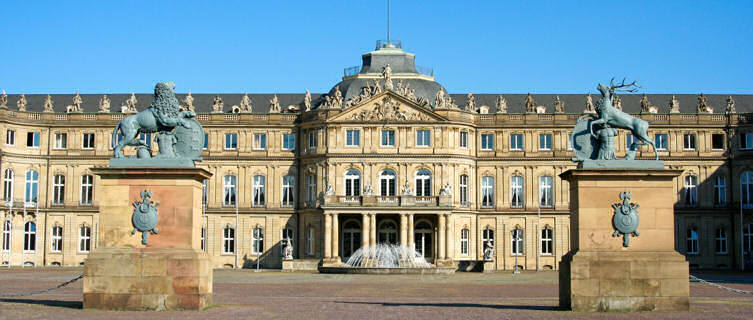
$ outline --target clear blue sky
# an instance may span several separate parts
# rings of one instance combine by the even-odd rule
[[[155,81],[175,80],[178,92],[213,93],[275,93],[326,92],[341,79],[343,68],[360,64],[360,55],[374,49],[375,40],[386,38],[386,1],[336,1],[3,1],[0,23],[0,88],[12,93],[98,93],[151,92]],[[404,49],[416,54],[417,64],[434,68],[436,79],[452,93],[576,93],[595,92],[596,83],[614,76],[638,80],[646,93],[753,93],[753,1],[419,1],[393,0],[392,5],[392,38],[402,40]]]

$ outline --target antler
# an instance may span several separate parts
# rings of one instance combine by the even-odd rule
[[[641,87],[636,84],[636,81],[626,84],[625,83],[626,78],[623,78],[623,79],[619,85],[615,85],[613,81],[614,79],[613,77],[610,81],[610,91],[634,92]],[[625,89],[620,89],[622,88],[627,88]]]

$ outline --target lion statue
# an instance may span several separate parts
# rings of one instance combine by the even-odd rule
[[[160,82],[155,86],[154,93],[154,100],[148,108],[135,115],[127,117],[121,120],[113,131],[112,136],[113,151],[115,159],[124,157],[122,151],[124,146],[147,147],[146,142],[137,138],[140,133],[170,132],[177,126],[189,128],[191,124],[184,119],[195,117],[196,113],[192,111],[180,111],[179,107],[179,103],[174,91],[175,85],[173,82]],[[123,137],[119,142],[117,139],[118,129]]]

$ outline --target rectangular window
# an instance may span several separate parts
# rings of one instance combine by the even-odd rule
[[[63,228],[59,226],[54,226],[52,229],[51,239],[52,237],[51,246],[51,252],[61,252],[62,250],[62,242]]]
[[[718,254],[726,254],[728,253],[727,242],[728,239],[726,233],[726,229],[722,228],[717,228],[716,230],[715,243],[715,253]]]
[[[230,175],[224,176],[223,205],[226,206],[235,206],[236,202],[236,189],[237,185],[236,176]]]
[[[635,138],[631,133],[627,133],[626,136],[626,150],[633,150],[632,147],[635,142]]]
[[[511,134],[510,137],[510,150],[513,151],[518,151],[523,150],[523,134],[517,133],[519,134]]]
[[[313,255],[314,253],[315,239],[315,231],[313,227],[309,227],[307,230],[305,251],[307,255]]]
[[[116,145],[124,138],[122,133],[118,133],[115,137],[115,140],[109,139],[110,141],[110,149],[113,149],[115,145]]]
[[[567,150],[573,150],[573,142],[572,137],[573,139],[572,133],[568,133],[567,136]]]
[[[459,144],[460,148],[468,148],[468,132],[466,131],[461,131],[459,134],[459,140],[460,138]]]
[[[481,137],[481,150],[490,151],[494,149],[494,134],[482,134]]]
[[[512,176],[511,179],[511,186],[510,184],[511,192],[511,208],[523,208],[524,203],[523,182],[523,176]]]
[[[686,206],[696,206],[698,202],[697,197],[697,188],[698,180],[696,176],[692,175],[689,175],[684,178],[685,185],[684,186],[684,198],[685,196],[684,202]]]
[[[289,133],[291,134],[283,134],[283,142],[282,149],[285,150],[295,150],[295,134]]]
[[[253,177],[252,200],[252,206],[265,206],[265,176],[258,175]]]
[[[6,140],[5,144],[11,146],[15,145],[15,131],[13,130],[8,129],[6,132]]]
[[[89,149],[94,149],[95,135],[94,133],[84,133],[82,137],[82,149],[91,150]]]
[[[38,132],[28,132],[27,135],[27,147],[36,148],[38,148],[40,144],[40,133]]]
[[[511,247],[512,255],[523,255],[524,253],[524,248],[523,244],[524,240],[524,230],[522,229],[513,229],[511,235],[512,245]]]
[[[553,195],[553,191],[552,176],[541,176],[539,183],[539,189],[540,207],[553,207],[553,201],[552,197]]]
[[[81,181],[81,188],[80,205],[92,205],[93,193],[93,179],[94,181],[93,175],[86,174],[82,176]]]
[[[461,255],[465,256],[469,255],[469,230],[467,229],[462,229],[461,232]]]
[[[311,148],[316,148],[317,146],[317,132],[314,130],[312,130],[308,132],[308,147]]]
[[[421,129],[423,130],[416,130],[416,146],[426,147],[430,146],[430,139],[431,131],[426,129]]]
[[[264,229],[260,228],[257,227],[252,230],[252,254],[259,255],[263,253],[264,249],[264,235],[263,233]]]
[[[201,232],[201,249],[202,251],[206,251],[206,228],[202,227]]]
[[[55,205],[64,205],[65,189],[65,176],[61,175],[55,175],[53,178],[53,198],[52,203]]]
[[[385,146],[394,147],[395,145],[395,130],[382,130],[381,133],[381,146]]]
[[[723,134],[712,134],[712,149],[715,150],[724,150],[725,148],[725,135]]]
[[[265,150],[266,148],[266,133],[254,133],[253,136],[253,149],[256,150]]]
[[[482,202],[481,206],[486,208],[493,207],[494,191],[494,177],[484,176],[482,179]]]
[[[5,251],[9,251],[10,249],[10,244],[11,236],[10,238],[11,232],[11,222],[7,220],[6,219],[3,223],[3,235],[2,250]]]
[[[749,150],[753,149],[753,133],[749,132],[747,132],[740,135],[740,149],[745,150]]]
[[[716,176],[714,180],[714,206],[726,206],[726,178],[722,176]]]
[[[203,150],[207,150],[209,146],[209,133],[205,132],[204,133],[204,137]]]
[[[696,134],[690,133],[692,134],[684,134],[683,139],[683,149],[686,150],[695,150],[696,148]]]
[[[460,205],[463,206],[467,206],[469,205],[468,198],[468,183],[469,177],[466,175],[461,175],[460,178],[460,188],[459,192],[460,200]]]
[[[666,134],[655,134],[655,145],[657,150],[667,150],[667,145],[668,135]]]
[[[553,149],[552,148],[552,135],[550,134],[539,134],[539,150],[545,151]]]
[[[306,196],[306,200],[309,205],[309,206],[313,206],[314,203],[316,198],[316,176],[314,175],[309,175],[306,177],[307,181]]]
[[[79,252],[88,252],[90,251],[91,243],[91,228],[87,226],[82,226],[81,228],[80,226],[79,239]]]
[[[488,228],[483,230],[482,235],[482,248],[485,249],[487,248],[487,244],[488,244],[492,247],[494,247],[494,230],[492,229],[488,229]]]
[[[360,130],[359,130],[350,129],[346,130],[346,146],[352,146],[350,147],[356,146],[360,146]]]
[[[687,249],[686,253],[688,254],[695,255],[699,253],[698,245],[698,241],[699,239],[698,234],[695,228],[693,227],[688,229],[687,230]]]
[[[228,226],[223,229],[223,249],[222,253],[225,254],[230,254],[234,253],[235,249],[234,228]]]
[[[294,244],[293,239],[294,241],[293,229],[287,228],[285,228],[281,230],[281,237],[280,254],[283,258],[284,256],[284,250],[286,245],[292,245]]]
[[[543,228],[545,229],[541,229],[541,254],[544,255],[552,255],[553,251],[553,246],[552,248],[553,240],[553,230],[550,228]]]
[[[236,150],[237,148],[238,142],[237,137],[238,139],[237,133],[226,133],[225,136],[225,150]]]
[[[284,176],[282,182],[282,200],[281,205],[284,207],[292,207],[294,204],[294,191],[295,187],[294,182],[294,176]]]

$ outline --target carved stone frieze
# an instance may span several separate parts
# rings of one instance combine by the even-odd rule
[[[355,113],[349,117],[350,120],[365,121],[388,121],[392,122],[409,121],[431,121],[432,119],[425,114],[413,111],[406,110],[406,108],[403,108],[399,102],[390,97],[385,97],[380,102],[376,102],[374,106],[371,110],[365,110]]]

